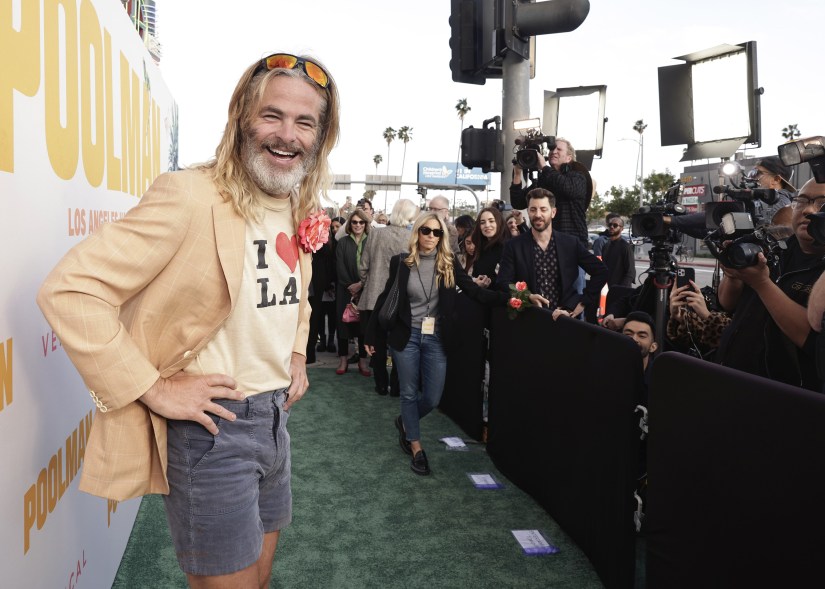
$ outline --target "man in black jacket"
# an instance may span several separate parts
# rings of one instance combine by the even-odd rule
[[[530,299],[533,304],[551,309],[555,320],[561,315],[578,316],[586,305],[597,300],[607,278],[607,267],[574,236],[553,230],[552,221],[556,214],[555,197],[549,190],[536,188],[528,192],[526,205],[531,226],[530,231],[508,241],[504,247],[497,280],[498,289],[506,290],[517,281],[524,281],[531,292]],[[582,295],[575,290],[580,266],[591,276]]]
[[[614,216],[608,221],[607,230],[607,241],[603,245],[601,251],[601,258],[607,267],[609,272],[607,284],[610,289],[614,286],[632,287],[636,275],[633,245],[622,236],[624,222],[620,216]]]
[[[527,207],[527,195],[530,190],[537,187],[546,189],[554,195],[556,202],[556,214],[552,221],[553,229],[575,236],[587,247],[588,239],[586,212],[591,200],[592,182],[585,167],[575,161],[575,151],[569,141],[557,137],[555,146],[547,162],[540,152],[537,156],[539,172],[534,184],[524,189],[522,168],[515,164],[513,170],[513,182],[510,188],[510,198],[513,209],[523,209]]]
[[[817,212],[825,203],[825,185],[809,180],[792,200],[792,226],[795,234],[787,240],[787,248],[779,254],[780,268],[777,276],[772,276],[764,255],[760,253],[756,264],[740,269],[723,267],[725,276],[720,284],[718,295],[719,302],[725,310],[734,312],[732,321],[724,331],[716,355],[717,361],[724,365],[778,381],[818,391],[822,389],[822,380],[817,374],[815,363],[815,334],[807,320],[808,297],[815,283],[825,269],[825,246],[814,241],[807,231],[809,214]]]

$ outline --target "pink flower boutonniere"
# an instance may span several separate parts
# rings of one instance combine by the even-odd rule
[[[529,299],[531,293],[527,288],[526,282],[517,282],[509,286],[511,297],[508,302],[508,317],[511,319],[515,319],[521,311],[533,305]]]
[[[300,247],[307,253],[316,253],[329,239],[331,220],[329,216],[323,210],[312,214],[301,222],[298,228],[298,238]]]

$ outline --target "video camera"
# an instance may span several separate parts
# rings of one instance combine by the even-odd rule
[[[778,264],[780,251],[785,248],[785,244],[772,234],[761,213],[761,207],[757,207],[758,201],[770,205],[777,202],[777,194],[775,189],[745,188],[726,186],[714,186],[713,193],[723,194],[733,200],[706,204],[706,227],[711,231],[704,240],[711,254],[724,266],[735,269],[741,269],[757,264],[759,252],[765,256],[770,266]],[[746,186],[754,185],[745,181]]]
[[[679,231],[674,229],[664,222],[664,216],[674,216],[685,214],[685,207],[677,201],[682,189],[682,183],[678,180],[670,186],[663,198],[649,205],[640,207],[637,213],[631,216],[631,228],[633,236],[646,237],[663,242],[676,243],[681,242],[681,235]]]
[[[538,170],[538,155],[544,151],[545,147],[549,152],[556,148],[555,137],[541,134],[541,131],[534,129],[529,129],[524,136],[516,138],[515,142],[516,146],[514,159],[512,161],[513,165],[516,165],[529,172]]]
[[[819,136],[812,136],[783,144],[778,147],[778,153],[781,160],[787,166],[797,165],[805,162],[809,163],[813,175],[817,183],[825,183],[825,137]]]

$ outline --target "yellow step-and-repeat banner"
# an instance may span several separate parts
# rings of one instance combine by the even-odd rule
[[[95,415],[89,394],[36,305],[35,294],[46,275],[67,250],[106,223],[122,218],[157,175],[177,165],[177,111],[173,98],[120,2],[113,0],[0,0],[0,452],[3,475],[0,479],[0,587],[93,588],[111,586],[140,503],[137,499],[120,504],[78,492],[76,478],[83,465],[86,443]]]

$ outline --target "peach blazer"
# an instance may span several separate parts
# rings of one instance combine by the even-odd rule
[[[205,171],[187,170],[160,175],[135,207],[118,222],[107,224],[69,251],[49,275],[37,295],[38,304],[88,388],[98,408],[85,453],[80,490],[117,501],[152,493],[168,494],[166,420],[136,400],[161,377],[170,377],[194,359],[230,315],[237,297],[243,273],[245,223],[229,203],[224,202]],[[299,258],[302,286],[297,327],[293,351],[305,355],[308,336],[310,308],[306,299],[311,276],[311,256],[300,250]]]

